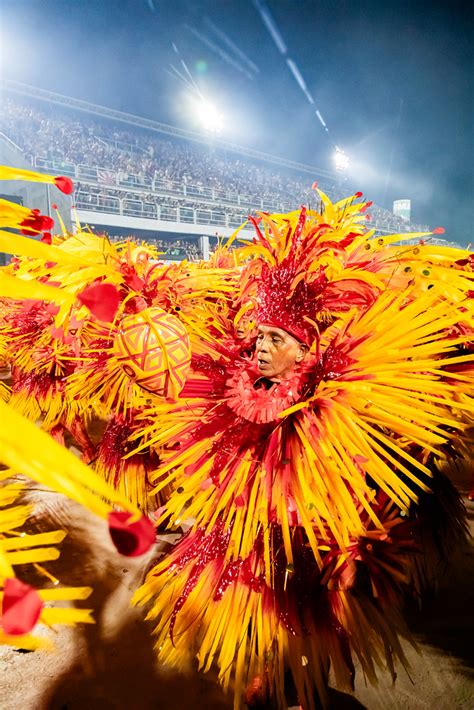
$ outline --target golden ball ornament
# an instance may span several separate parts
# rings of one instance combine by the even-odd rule
[[[189,337],[185,327],[176,317],[158,307],[149,307],[138,313],[126,316],[120,322],[115,340],[115,354],[123,370],[128,377],[142,388],[163,397],[177,397],[184,385],[190,364],[191,356]]]

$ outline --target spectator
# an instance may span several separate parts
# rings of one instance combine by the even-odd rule
[[[226,153],[186,141],[161,138],[142,129],[125,129],[85,115],[80,118],[64,109],[39,107],[32,102],[6,97],[1,108],[0,117],[3,132],[32,158],[41,158],[53,163],[51,168],[60,172],[75,171],[77,165],[88,171],[87,183],[81,176],[81,185],[76,191],[76,203],[94,208],[119,212],[124,199],[134,203],[130,208],[148,218],[157,218],[159,207],[170,209],[182,207],[214,213],[214,223],[221,221],[224,226],[230,217],[233,223],[253,209],[267,209],[271,211],[285,211],[300,203],[315,204],[315,194],[309,187],[309,178],[295,172],[280,173],[243,157],[230,157]],[[379,207],[372,206],[372,224],[380,230],[389,232],[428,231],[424,226],[411,224]],[[341,197],[333,185],[321,185],[334,200]],[[169,200],[164,197],[166,193],[174,197]],[[111,188],[109,181],[119,189]]]

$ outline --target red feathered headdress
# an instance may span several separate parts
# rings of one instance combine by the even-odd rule
[[[355,306],[365,308],[373,303],[378,290],[355,270],[347,269],[349,256],[354,240],[365,240],[366,229],[358,223],[364,219],[361,210],[365,204],[352,204],[351,198],[346,206],[332,205],[321,214],[302,208],[298,214],[270,215],[263,212],[259,218],[249,217],[256,230],[254,245],[246,250],[258,256],[250,263],[244,283],[243,294],[256,300],[256,314],[258,323],[281,328],[306,345],[310,346],[318,334],[337,313],[346,311]]]

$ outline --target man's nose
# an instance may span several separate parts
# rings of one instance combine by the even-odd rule
[[[265,336],[257,341],[256,350],[259,352],[267,352],[268,348],[268,342]]]

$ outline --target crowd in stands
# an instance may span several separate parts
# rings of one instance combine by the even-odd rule
[[[87,166],[98,166],[102,169],[113,171],[117,182],[126,183],[128,176],[134,176],[134,185],[145,190],[152,180],[157,180],[229,191],[243,195],[252,195],[266,202],[280,201],[289,208],[302,203],[314,203],[315,197],[310,188],[310,177],[272,169],[243,156],[212,149],[207,145],[176,139],[158,137],[155,133],[138,128],[126,129],[105,119],[94,118],[87,114],[70,113],[64,109],[35,103],[31,100],[5,97],[0,110],[0,130],[31,158],[40,157],[56,161],[60,170],[61,162]],[[414,227],[383,208],[371,207],[372,224],[388,231],[410,231]],[[150,206],[163,204],[162,197],[148,192],[144,195],[127,197],[122,190],[115,193],[109,187],[106,191],[108,197],[139,200]],[[92,196],[99,193],[94,185],[81,183],[81,194]],[[321,184],[332,198],[340,197],[334,184]],[[228,209],[238,215],[243,211],[219,205],[219,209],[228,215]],[[188,198],[180,204],[195,209],[202,208],[202,204],[193,208]],[[148,207],[149,216],[153,216],[153,209]]]
[[[185,199],[179,199],[171,196],[137,191],[133,192],[85,183],[77,183],[75,187],[74,200],[78,209],[89,210],[98,209],[115,213],[128,214],[156,219],[163,219],[168,220],[176,214],[174,221],[205,223],[203,220],[208,214],[218,225],[225,226],[230,218],[229,225],[234,226],[240,224],[247,218],[249,211],[224,204],[212,204]],[[177,208],[181,208],[177,215]]]
[[[50,111],[28,105],[6,97],[0,114],[2,131],[28,154],[91,166],[98,165],[122,174],[121,178],[131,173],[139,178],[158,178],[213,187],[248,194],[250,185],[262,197],[284,196],[287,201],[297,199],[308,187],[307,182],[278,174],[243,159],[218,156],[206,146],[159,138],[134,130],[129,130],[108,126],[82,114],[78,120],[62,112],[56,106]]]
[[[154,246],[160,253],[160,259],[170,261],[179,261],[185,258],[189,261],[197,261],[202,258],[202,254],[197,244],[197,240],[192,238],[184,239],[159,239],[152,237],[148,237],[143,241]],[[105,234],[111,242],[122,242],[129,238],[137,241],[137,235],[129,235],[127,236],[110,234],[106,232],[97,232]]]

